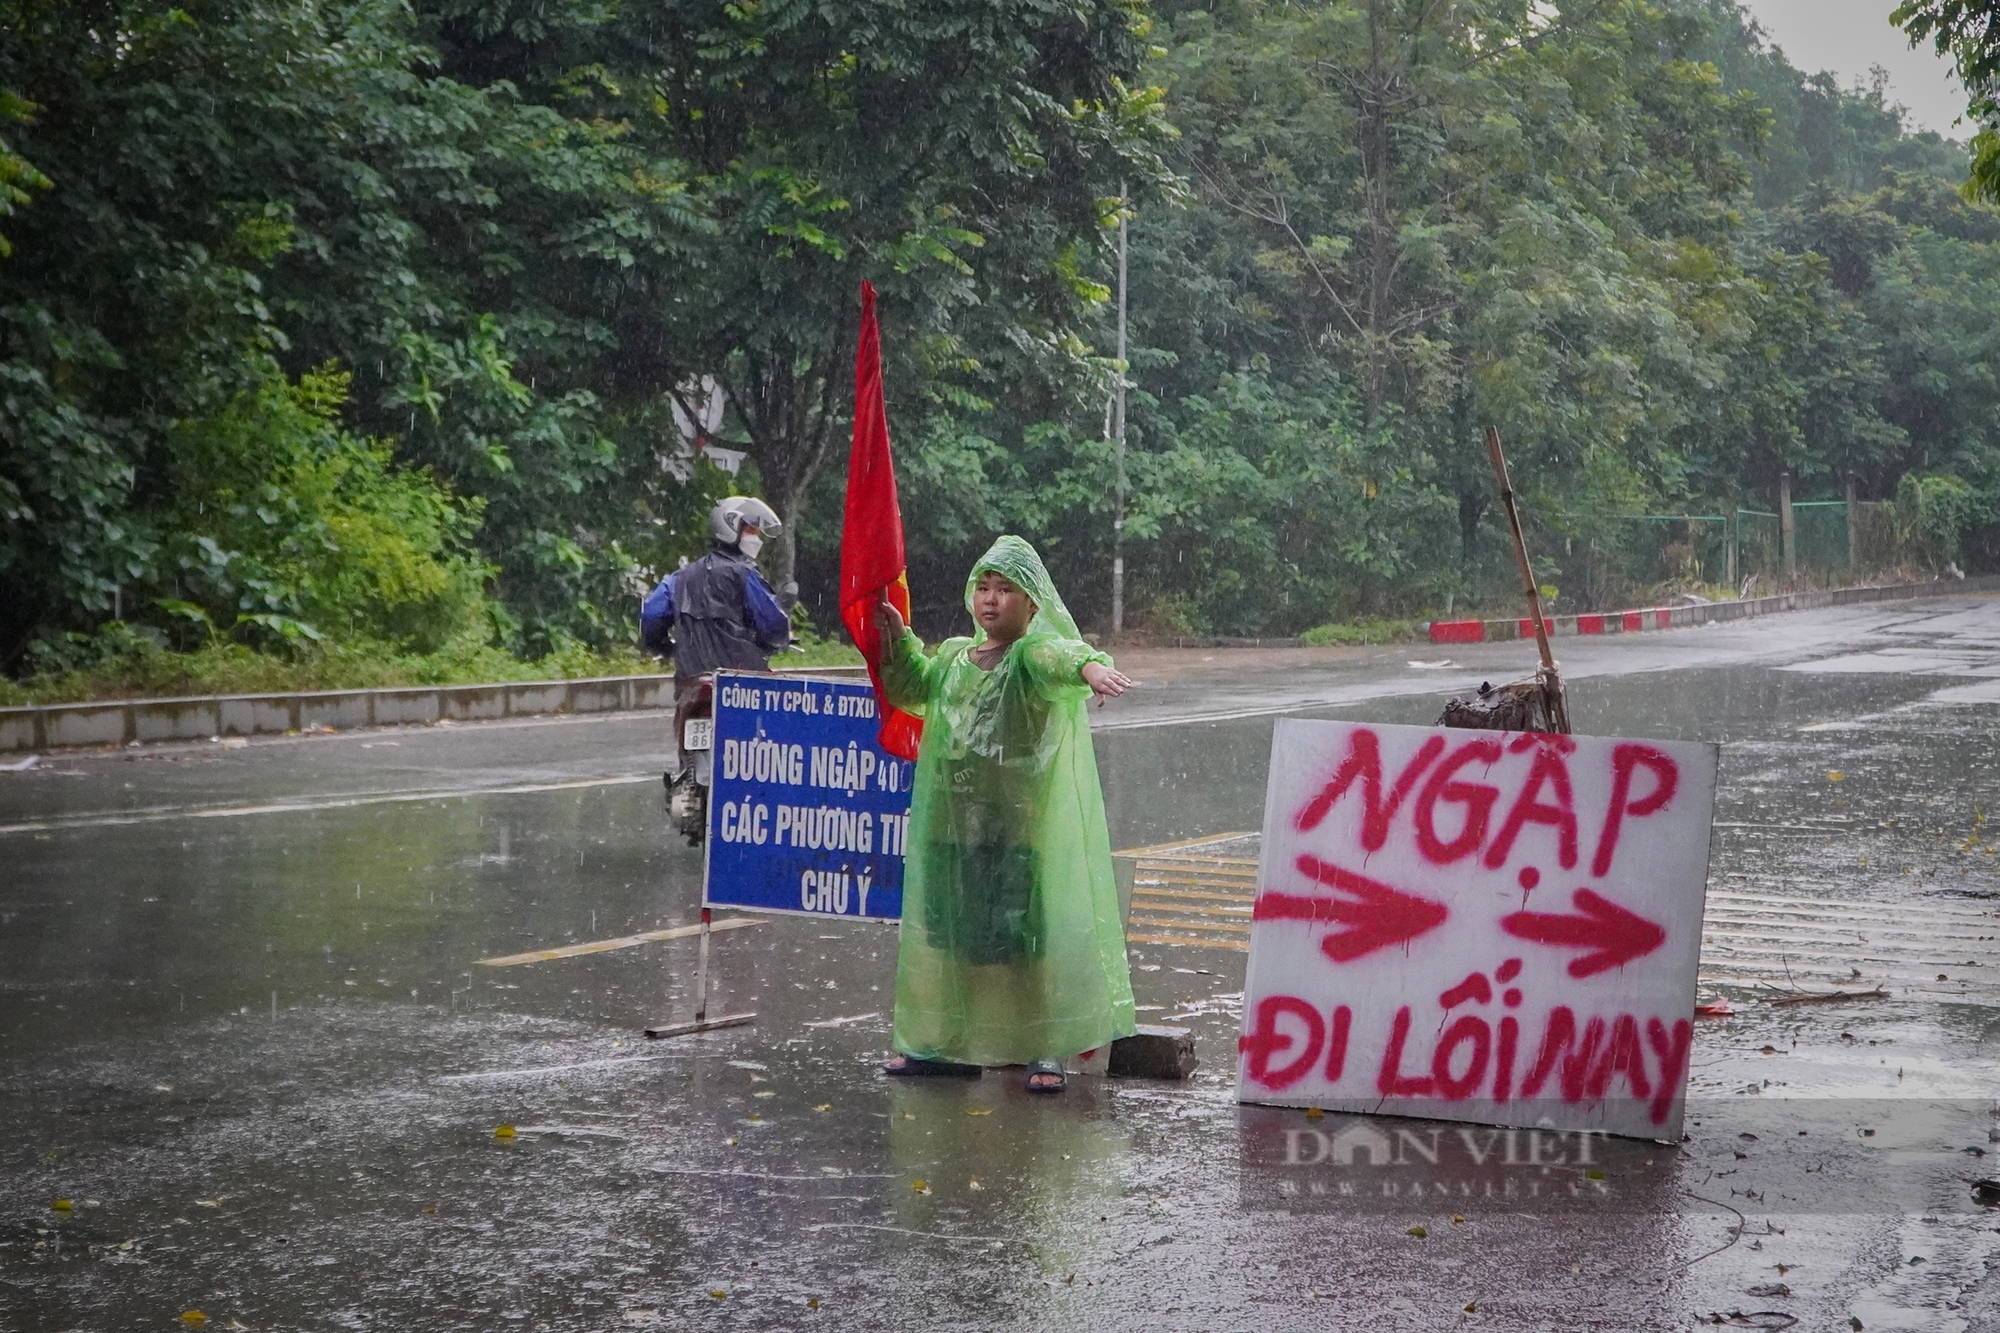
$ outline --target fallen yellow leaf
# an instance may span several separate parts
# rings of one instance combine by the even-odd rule
[[[1309,1107],[1306,1112],[1307,1118],[1323,1118],[1324,1112],[1322,1108],[1316,1107]]]
[[[727,1298],[727,1292],[722,1289],[711,1289],[709,1294],[715,1299],[722,1300]]]
[[[1462,1224],[1465,1220],[1464,1215],[1454,1214],[1451,1221],[1455,1224]]]
[[[203,1326],[207,1321],[207,1317],[204,1312],[198,1309],[190,1309],[181,1313],[180,1318],[183,1322],[191,1326]]]
[[[912,1183],[913,1191],[926,1194],[931,1193],[930,1188],[925,1180],[919,1179]]]
[[[58,1198],[52,1202],[51,1206],[54,1211],[67,1213],[72,1211],[74,1206],[72,1200],[65,1198]]]
[[[968,1107],[965,1111],[966,1116],[989,1116],[993,1113],[991,1108],[985,1107]]]
[[[1421,1225],[1417,1225],[1407,1229],[1406,1234],[1418,1238],[1426,1238],[1428,1234],[1427,1228]]]
[[[809,1309],[817,1310],[820,1306],[819,1298],[815,1297],[809,1297],[806,1303]]]
[[[1827,771],[1827,779],[1831,782],[1837,783],[1844,780],[1844,773],[1837,770]]]
[[[517,1137],[516,1127],[511,1124],[500,1124],[494,1131],[494,1137],[498,1140],[511,1140]]]

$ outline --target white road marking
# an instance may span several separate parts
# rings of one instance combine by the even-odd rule
[[[0,835],[141,824],[181,819],[231,818],[269,814],[286,814],[377,805],[584,789],[660,781],[658,773],[643,773],[534,783],[438,789],[274,802],[251,805],[195,807],[157,807],[139,811],[83,816],[56,816],[42,820],[0,825]]]

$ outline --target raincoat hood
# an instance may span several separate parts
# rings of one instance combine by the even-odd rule
[[[1024,591],[1035,605],[1036,612],[1029,626],[1029,633],[1041,632],[1072,640],[1082,637],[1038,554],[1027,541],[1011,534],[1000,536],[974,566],[966,584],[965,603],[969,614],[973,609],[973,596],[980,578],[987,571],[999,573]],[[975,618],[974,644],[983,643],[988,635]]]

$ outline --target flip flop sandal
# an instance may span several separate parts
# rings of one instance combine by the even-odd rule
[[[978,1078],[984,1073],[981,1066],[941,1060],[935,1060],[903,1055],[901,1066],[886,1062],[882,1067],[885,1075],[901,1077],[941,1077]]]
[[[1028,1080],[1025,1086],[1029,1092],[1051,1094],[1062,1091],[1066,1085],[1066,1076],[1060,1061],[1051,1060],[1032,1061],[1028,1066]],[[1056,1082],[1039,1084],[1033,1081],[1038,1076],[1054,1075]]]

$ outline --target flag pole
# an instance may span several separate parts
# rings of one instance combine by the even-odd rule
[[[1122,633],[1124,618],[1124,563],[1122,549],[1127,491],[1126,460],[1127,441],[1126,422],[1127,292],[1128,264],[1127,187],[1121,183],[1118,243],[1117,338],[1116,349],[1119,379],[1115,403],[1115,443],[1116,471],[1114,513],[1111,631],[1114,635]]]
[[[881,679],[883,646],[873,616],[885,599],[909,624],[912,618],[905,545],[883,393],[880,341],[873,285],[861,283],[862,317],[857,340],[854,427],[849,456],[841,545],[840,609],[843,623],[866,661],[883,720],[877,741],[886,752],[906,761],[916,759],[920,743],[923,720],[890,704]]]

